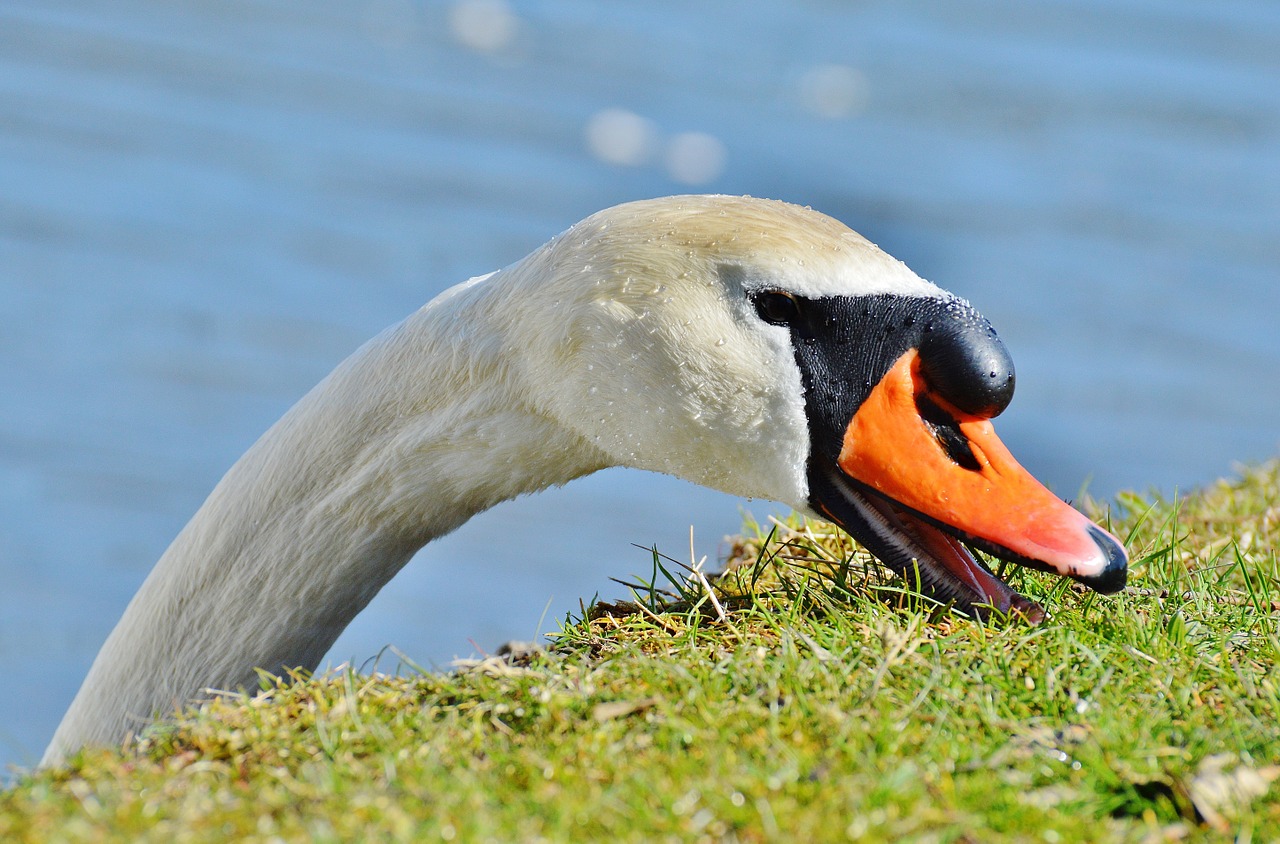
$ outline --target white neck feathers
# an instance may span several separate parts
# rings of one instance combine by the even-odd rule
[[[233,466],[154,568],[102,649],[41,762],[48,766],[84,743],[111,743],[212,688],[254,687],[257,668],[315,667],[342,630],[423,544],[458,527],[473,514],[520,494],[560,484],[604,466],[603,457],[587,442],[526,405],[511,378],[510,356],[522,351],[504,341],[504,328],[489,321],[485,299],[501,294],[502,278],[461,286],[366,344],[300,401]]]

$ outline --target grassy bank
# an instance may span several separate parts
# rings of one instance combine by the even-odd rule
[[[1045,624],[979,623],[899,595],[891,581],[835,531],[815,522],[759,531],[736,548],[735,565],[710,593],[665,561],[629,604],[602,605],[565,624],[548,653],[517,659],[490,658],[454,673],[390,677],[343,674],[211,703],[143,741],[139,751],[87,751],[65,770],[39,773],[0,795],[0,841],[221,841],[236,837],[296,840],[891,840],[984,841],[1275,839],[1280,833],[1280,464],[1271,464],[1177,502],[1125,496],[1110,506],[1110,524],[1133,553],[1133,576],[1127,593],[1103,599],[1046,576],[1016,571],[1011,582],[1051,611]]]

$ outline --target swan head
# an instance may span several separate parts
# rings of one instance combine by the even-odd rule
[[[519,276],[538,286],[521,299],[530,309],[511,327],[525,383],[537,383],[535,403],[601,452],[600,462],[665,472],[739,496],[768,498],[833,520],[890,567],[937,599],[980,613],[993,609],[1039,620],[1042,608],[1014,592],[966,549],[972,546],[1008,561],[1073,578],[1101,592],[1116,592],[1125,584],[1127,559],[1120,542],[1048,491],[1014,460],[995,434],[990,420],[1008,406],[1015,383],[1012,360],[992,328],[971,305],[928,282],[839,222],[804,207],[744,197],[674,197],[619,205],[584,220],[521,263]]]

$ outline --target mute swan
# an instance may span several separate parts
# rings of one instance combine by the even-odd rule
[[[1041,609],[1009,588],[965,550],[962,541],[1014,562],[1068,576],[1106,593],[1124,587],[1127,559],[1118,541],[1051,494],[1015,462],[988,422],[1008,404],[1015,384],[1012,363],[991,327],[970,305],[927,282],[839,222],[808,209],[750,197],[686,196],[630,203],[588,217],[514,265],[455,286],[363,346],[301,400],[233,466],[155,566],[101,650],[41,761],[51,766],[87,743],[117,743],[146,722],[199,695],[202,689],[255,686],[255,668],[315,667],[345,626],[421,546],[501,501],[618,464],[669,473],[734,495],[774,500],[834,520],[891,567],[942,600],[1040,618]]]

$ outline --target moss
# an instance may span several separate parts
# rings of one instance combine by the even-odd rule
[[[1102,514],[1134,554],[1132,585],[1121,595],[1103,598],[1048,576],[1012,571],[1014,585],[1050,609],[1041,626],[969,620],[909,595],[830,525],[793,520],[747,530],[721,578],[696,577],[655,553],[652,576],[635,584],[632,602],[596,605],[566,620],[546,653],[478,661],[449,674],[361,675],[350,673],[267,684],[259,695],[219,697],[150,732],[128,749],[83,751],[64,769],[30,774],[0,796],[0,839],[7,841],[262,840],[823,840],[1025,841],[1210,839],[1234,833],[1264,841],[1280,833],[1280,633],[1280,464],[1272,463],[1179,500],[1123,495]]]

